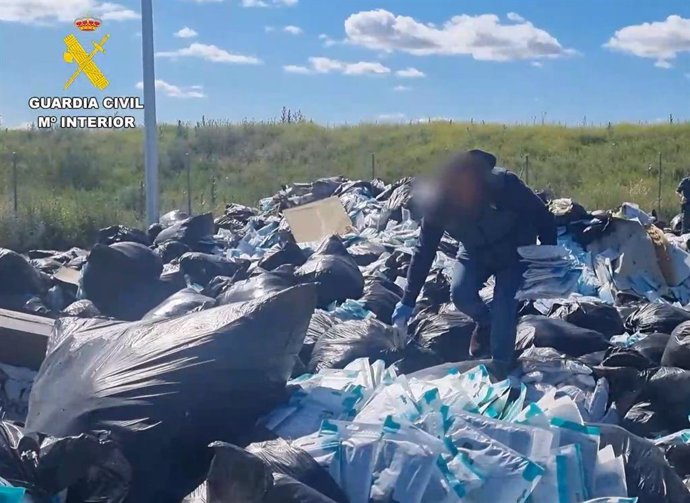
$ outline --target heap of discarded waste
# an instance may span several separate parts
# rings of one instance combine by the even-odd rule
[[[0,501],[12,502],[303,503],[581,503],[589,500],[604,503],[690,502],[690,307],[690,256],[686,237],[661,228],[636,205],[626,204],[618,212],[591,212],[567,199],[548,201],[559,227],[559,245],[519,249],[528,266],[521,291],[515,367],[507,377],[489,362],[472,360],[468,348],[476,325],[450,302],[449,278],[459,243],[445,235],[406,333],[391,325],[391,314],[403,293],[407,271],[420,228],[409,178],[393,183],[330,178],[288,186],[254,208],[230,203],[221,217],[170,212],[146,232],[117,225],[101,230],[90,250],[33,250],[24,255],[0,248],[0,308],[56,319],[41,367],[29,369],[0,346],[0,403],[4,419],[0,426]],[[480,296],[490,305],[493,285],[490,279]]]

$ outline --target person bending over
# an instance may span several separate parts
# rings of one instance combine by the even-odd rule
[[[542,200],[512,172],[496,166],[496,156],[480,150],[471,150],[454,155],[426,187],[431,189],[424,192],[418,191],[423,218],[418,243],[408,271],[408,282],[402,301],[396,305],[392,323],[405,326],[412,314],[418,296],[426,280],[444,232],[448,231],[460,244],[451,284],[451,299],[457,309],[472,318],[477,324],[470,346],[471,355],[477,357],[491,356],[497,366],[507,369],[513,364],[518,302],[515,297],[522,283],[525,266],[519,259],[518,246],[537,244],[537,237],[542,245],[556,245],[557,234],[554,218]],[[491,311],[480,297],[479,292],[492,274],[496,278]]]

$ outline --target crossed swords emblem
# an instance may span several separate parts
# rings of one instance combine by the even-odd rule
[[[105,35],[99,42],[92,42],[94,48],[89,54],[72,33],[64,38],[64,40],[67,50],[63,56],[66,63],[76,63],[77,69],[66,83],[63,89],[67,90],[81,73],[84,73],[90,81],[97,89],[102,90],[106,88],[110,83],[93,60],[94,56],[99,52],[105,53],[104,46],[110,36],[109,34]]]

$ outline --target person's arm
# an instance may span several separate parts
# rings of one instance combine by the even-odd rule
[[[505,192],[509,205],[523,213],[530,220],[535,224],[538,234],[539,240],[542,245],[553,245],[557,244],[557,230],[554,216],[549,210],[542,200],[526,185],[522,181],[518,176],[513,173],[508,173]]]
[[[407,286],[401,303],[410,307],[414,306],[428,275],[436,255],[439,244],[444,233],[444,229],[442,226],[429,223],[425,219],[422,224],[418,242],[408,270],[407,281]]]

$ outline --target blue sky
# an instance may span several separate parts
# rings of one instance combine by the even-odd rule
[[[581,123],[630,122],[667,120],[669,114],[690,121],[690,2],[686,0],[154,0],[159,121],[197,121],[203,116],[219,120],[268,119],[278,116],[285,105],[321,123],[354,123],[362,121],[410,121],[429,117],[527,123],[544,118],[550,122]],[[0,122],[9,128],[33,121],[37,114],[26,105],[30,96],[67,96],[140,95],[141,65],[139,2],[135,0],[0,0]],[[106,54],[95,59],[112,84],[103,94],[95,90],[82,75],[66,93],[62,88],[74,68],[63,61],[63,37],[76,32],[84,45],[109,33]],[[89,14],[103,19],[103,27],[94,34],[79,34],[72,24],[74,18]]]

